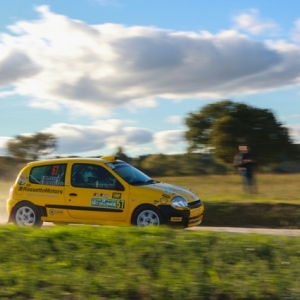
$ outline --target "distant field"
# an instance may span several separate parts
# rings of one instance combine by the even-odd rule
[[[257,176],[257,183],[258,193],[254,195],[245,194],[242,189],[241,179],[238,175],[216,176],[157,178],[159,180],[183,186],[192,189],[197,193],[204,203],[205,209],[203,221],[201,225],[206,226],[250,227],[275,228],[300,228],[300,187],[299,183],[300,175],[287,175],[263,174]]]
[[[161,181],[178,185],[194,190],[200,197],[202,199],[206,201],[240,201],[269,202],[280,202],[300,204],[300,174],[277,175],[277,174],[260,174],[256,177],[258,192],[256,195],[249,196],[242,191],[241,178],[237,175],[221,175],[199,176],[175,177],[157,177],[154,179]],[[13,181],[7,182],[0,181],[0,202],[5,201],[8,196],[9,190],[13,183]]]
[[[0,218],[6,217],[6,199],[7,199],[9,194],[9,190],[13,183],[14,182],[6,182],[0,181]]]
[[[253,227],[284,228],[300,228],[300,174],[286,175],[264,174],[258,174],[257,179],[258,194],[252,195],[247,195],[242,190],[241,179],[238,175],[212,176],[174,177],[154,178],[157,180],[174,184],[191,189],[197,193],[204,203],[205,207],[204,221],[202,225],[207,226]],[[8,196],[9,190],[13,182],[0,182],[0,217],[6,217],[6,212],[5,203]]]
[[[155,179],[169,183],[171,183],[192,189],[198,194],[203,201],[220,201],[224,202],[231,201],[248,201],[253,202],[282,203],[287,203],[300,204],[300,174],[286,174],[282,175],[272,174],[258,174],[256,178],[258,193],[255,195],[248,195],[243,192],[241,182],[240,176],[236,175],[219,175],[205,176],[183,177],[167,177],[155,178]]]

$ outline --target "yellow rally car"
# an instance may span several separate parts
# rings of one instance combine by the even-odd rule
[[[113,225],[130,224],[142,227],[146,226],[175,225],[185,228],[199,225],[203,219],[204,206],[199,197],[190,190],[180,187],[156,181],[152,179],[134,167],[114,156],[104,156],[100,158],[71,158],[47,160],[28,163],[20,172],[14,184],[11,188],[7,202],[7,212],[9,216],[9,221],[19,226],[31,226],[40,227],[45,222],[52,222],[56,224],[108,224]]]

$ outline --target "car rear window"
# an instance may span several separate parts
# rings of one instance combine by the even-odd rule
[[[51,165],[46,165],[35,167],[31,169],[29,181],[32,183],[37,184],[49,185],[62,186],[64,185],[65,177],[66,164],[55,164]]]

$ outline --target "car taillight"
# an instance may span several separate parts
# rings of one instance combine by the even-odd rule
[[[11,199],[13,194],[14,186],[15,185],[12,185],[9,192],[9,199]]]

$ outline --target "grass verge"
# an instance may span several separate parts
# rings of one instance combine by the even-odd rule
[[[0,299],[63,299],[67,300],[80,299],[126,299],[130,300],[179,299],[199,300],[204,299],[271,299],[300,299],[300,270],[298,266],[300,237],[278,237],[254,234],[241,235],[237,234],[199,232],[183,230],[173,230],[165,228],[155,229],[141,229],[130,227],[121,228],[73,226],[61,228],[54,227],[43,230],[25,229],[4,225],[0,229]]]

